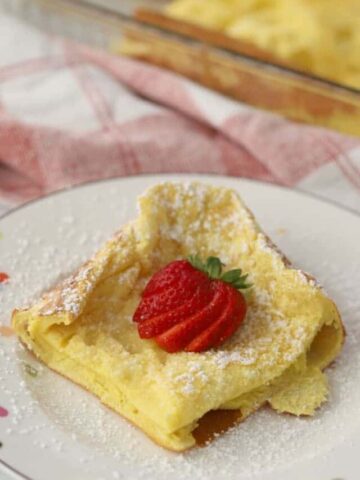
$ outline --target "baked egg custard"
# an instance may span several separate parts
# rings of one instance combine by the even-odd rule
[[[175,451],[182,451],[196,445],[194,433],[202,417],[210,411],[223,410],[236,410],[241,420],[266,403],[279,412],[287,412],[296,415],[312,415],[328,396],[328,383],[324,369],[340,352],[344,338],[344,330],[336,306],[312,277],[293,267],[262,231],[252,214],[233,190],[195,182],[191,183],[163,183],[150,188],[139,199],[139,216],[121,228],[95,255],[72,275],[29,307],[13,311],[13,326],[20,340],[47,366],[88,390],[108,406],[129,420],[160,445]],[[195,254],[202,258],[217,257],[222,261],[224,271],[240,268],[247,273],[252,286],[244,291],[247,307],[246,316],[236,331],[219,346],[200,352],[178,351],[170,353],[159,346],[154,339],[140,338],[133,316],[139,304],[145,287],[151,277],[170,262],[188,257]]]

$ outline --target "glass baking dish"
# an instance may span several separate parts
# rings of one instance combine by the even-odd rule
[[[262,109],[272,111],[295,120],[328,127],[360,137],[360,91],[295,70],[275,62],[273,58],[264,55],[254,47],[235,41],[224,35],[171,19],[162,14],[162,10],[167,2],[162,0],[3,0],[1,8],[9,11],[44,29],[98,46],[114,53],[126,54],[172,70],[219,92]]]

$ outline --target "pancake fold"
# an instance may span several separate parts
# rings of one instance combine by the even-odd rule
[[[195,445],[194,431],[200,419],[211,410],[223,409],[240,410],[242,420],[267,402],[276,411],[310,416],[328,397],[328,383],[323,369],[340,353],[344,338],[344,331],[337,308],[311,276],[295,269],[262,231],[251,213],[236,193],[230,189],[194,183],[163,183],[150,188],[139,199],[139,216],[120,230],[85,264],[74,274],[29,307],[14,311],[12,321],[14,329],[22,342],[41,360],[52,369],[84,387],[107,405],[136,425],[157,443],[169,449],[181,451]],[[160,349],[153,340],[140,340],[132,317],[146,283],[152,274],[171,261],[194,254],[219,257],[228,269],[240,268],[248,274],[253,287],[247,292],[248,312],[243,324],[234,335],[219,348],[201,353],[168,353]]]

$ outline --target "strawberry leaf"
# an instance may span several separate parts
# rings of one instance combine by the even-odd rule
[[[230,270],[222,274],[222,268],[224,265],[218,257],[211,256],[207,258],[206,263],[203,262],[200,257],[196,254],[197,255],[192,255],[187,258],[193,267],[203,272],[213,279],[219,279],[227,283],[231,284],[234,288],[239,289],[244,289],[249,288],[253,285],[251,283],[247,283],[248,274],[242,275],[242,269],[236,269]]]
[[[244,289],[249,288],[253,285],[252,284],[246,282],[248,275],[249,274],[242,275],[242,270],[240,269],[234,269],[224,273],[221,277],[221,280],[232,285],[234,288],[239,289]]]
[[[213,279],[217,279],[220,278],[222,269],[222,264],[219,258],[211,256],[212,257],[208,257],[206,264],[206,270],[209,277]]]
[[[207,273],[206,266],[202,261],[198,255],[197,254],[195,255],[190,255],[187,259],[191,264],[193,267],[205,273]]]
[[[237,280],[241,277],[242,271],[241,269],[233,269],[235,270],[231,270],[224,273],[221,278],[222,280],[228,283],[232,283]]]

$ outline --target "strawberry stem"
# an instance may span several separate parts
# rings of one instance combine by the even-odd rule
[[[230,284],[237,289],[244,289],[249,288],[253,285],[251,283],[247,283],[248,274],[242,275],[242,269],[236,269],[230,270],[222,274],[222,267],[225,266],[218,257],[211,256],[207,258],[206,262],[203,262],[200,257],[196,254],[197,255],[190,255],[187,259],[193,267],[203,272],[208,275],[212,279],[218,279]]]
[[[222,269],[222,264],[219,258],[217,257],[208,257],[206,264],[206,269],[210,278],[218,279],[221,275]]]

